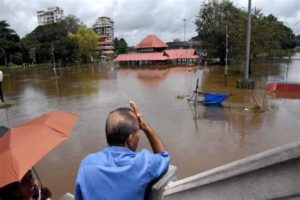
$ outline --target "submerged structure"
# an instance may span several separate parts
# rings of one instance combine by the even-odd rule
[[[199,57],[196,52],[196,50],[192,48],[188,49],[167,49],[168,45],[156,36],[152,34],[147,36],[133,48],[137,51],[133,53],[123,54],[119,54],[114,61],[122,65],[135,66],[147,65],[174,64],[194,64],[198,62]]]

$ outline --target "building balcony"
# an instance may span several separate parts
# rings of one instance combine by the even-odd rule
[[[99,50],[114,50],[114,46],[99,46]]]
[[[101,53],[99,54],[106,55],[114,54],[114,51],[101,51]]]

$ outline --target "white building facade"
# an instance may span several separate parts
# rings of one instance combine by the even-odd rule
[[[205,0],[206,3],[215,3],[213,2],[217,3],[221,3],[228,2],[228,0]]]
[[[45,11],[37,11],[38,25],[42,25],[54,23],[58,22],[64,19],[65,18],[63,14],[63,9],[60,9],[62,8],[55,6],[57,7],[50,7]]]

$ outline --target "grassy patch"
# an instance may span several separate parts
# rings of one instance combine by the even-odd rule
[[[300,46],[298,46],[294,48],[293,51],[296,52],[300,52]]]
[[[10,64],[6,66],[7,65],[4,65],[0,66],[0,70],[5,70],[16,69],[20,69],[24,67],[21,65]]]
[[[178,95],[177,94],[176,99],[183,99],[187,97],[189,97],[189,95]]]
[[[14,105],[6,102],[0,102],[0,109],[5,108],[9,108]]]

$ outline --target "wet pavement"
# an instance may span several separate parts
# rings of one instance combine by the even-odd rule
[[[89,153],[97,151],[106,146],[104,129],[106,117],[110,111],[118,107],[128,106],[129,99],[135,100],[145,118],[159,134],[172,156],[171,163],[179,168],[178,175],[180,179],[230,162],[263,151],[300,139],[300,95],[293,93],[268,93],[265,89],[265,81],[286,81],[300,82],[300,54],[294,56],[292,61],[279,60],[262,64],[254,64],[252,77],[256,80],[256,88],[252,93],[247,90],[236,89],[236,80],[242,76],[239,71],[242,66],[231,66],[229,70],[228,85],[224,87],[223,67],[205,66],[193,67],[189,66],[161,69],[128,69],[116,68],[112,65],[102,66],[84,66],[61,69],[57,69],[58,78],[54,78],[54,74],[52,68],[27,69],[4,73],[3,89],[5,93],[5,101],[14,104],[10,109],[0,109],[0,120],[2,125],[12,127],[24,121],[35,117],[51,110],[61,110],[78,113],[80,117],[70,138],[53,150],[35,166],[44,184],[52,190],[55,198],[67,192],[73,192],[75,178],[80,160]],[[176,96],[191,95],[195,87],[197,78],[199,78],[199,89],[203,92],[227,92],[233,94],[224,103],[223,107],[206,107],[201,105],[195,106]],[[246,111],[256,105],[253,96],[262,104],[264,111],[259,113]],[[142,136],[139,148],[150,148],[146,138]]]

